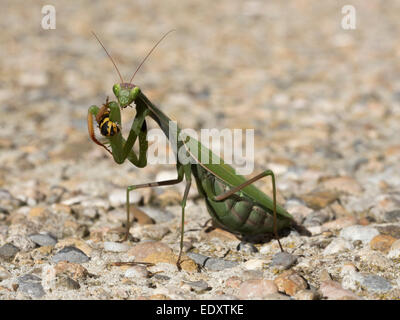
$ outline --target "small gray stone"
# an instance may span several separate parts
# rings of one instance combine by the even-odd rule
[[[199,254],[190,252],[186,254],[198,264],[201,266],[213,271],[220,271],[225,269],[234,267],[238,265],[238,262],[234,261],[232,261],[216,258],[212,258]]]
[[[40,246],[54,246],[57,242],[57,238],[53,235],[50,233],[45,232],[41,232],[41,233],[29,235],[29,238],[35,243]]]
[[[199,265],[203,267],[207,259],[209,259],[210,258],[201,254],[191,252],[187,252],[187,256],[188,256],[198,264]]]
[[[68,289],[75,290],[81,289],[80,288],[80,284],[76,281],[65,275],[61,275],[57,280],[57,287],[64,287]]]
[[[67,246],[69,247],[65,247],[55,254],[52,259],[52,262],[57,263],[61,261],[64,261],[76,263],[81,263],[88,262],[90,259],[86,254],[79,249],[71,246]]]
[[[389,211],[384,213],[384,220],[387,222],[399,222],[400,220],[400,210],[392,210],[394,211]]]
[[[41,278],[31,274],[27,274],[18,278],[19,290],[33,297],[38,298],[42,297],[46,294],[41,284]]]
[[[207,260],[206,261],[204,266],[208,269],[214,271],[219,271],[237,266],[238,264],[239,263],[235,261],[231,261],[217,258],[210,258]]]
[[[367,226],[355,225],[353,225],[342,229],[339,236],[347,240],[354,241],[361,240],[364,245],[369,243],[375,236],[379,234],[379,231],[375,228]]]
[[[239,251],[250,254],[253,253],[257,253],[258,251],[258,250],[252,243],[246,242],[241,241],[238,245],[237,247],[237,251]]]
[[[297,258],[296,256],[286,252],[280,252],[276,254],[275,254],[270,265],[278,268],[284,270],[288,269],[297,262]]]
[[[191,288],[192,290],[197,292],[198,293],[206,291],[211,290],[211,288],[208,284],[208,283],[203,280],[199,280],[199,281],[190,282],[186,282]]]
[[[7,243],[0,247],[0,258],[2,258],[7,261],[12,259],[19,250],[19,248],[9,243]]]
[[[359,281],[362,286],[363,286],[369,291],[377,293],[385,293],[391,290],[392,286],[389,281],[388,281],[384,278],[380,276],[371,274],[366,274],[368,275],[362,275],[362,276]]]

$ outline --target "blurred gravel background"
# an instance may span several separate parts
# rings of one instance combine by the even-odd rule
[[[43,1],[2,1],[0,20],[0,299],[399,299],[400,295],[400,129],[400,41],[400,3],[396,1],[217,1],[58,1],[54,3],[57,15],[56,30],[42,30],[41,25]],[[180,202],[183,186],[137,191],[132,199],[157,222],[151,225],[135,224],[130,231],[140,242],[117,243],[124,220],[125,186],[174,176],[173,166],[160,165],[137,169],[128,163],[118,165],[88,137],[86,123],[87,108],[93,104],[101,105],[119,79],[112,65],[90,31],[97,33],[117,62],[124,78],[129,79],[143,57],[164,33],[173,28],[178,30],[163,41],[136,76],[134,81],[154,103],[184,128],[255,128],[255,174],[269,167],[276,171],[280,202],[313,234],[309,238],[293,231],[281,240],[289,254],[277,255],[279,249],[274,241],[256,245],[242,244],[233,236],[219,229],[209,232],[203,227],[209,218],[204,204],[193,187],[188,205],[185,239],[189,258],[183,272],[177,272],[172,260],[178,252]],[[357,17],[356,30],[342,30],[342,5],[355,6]],[[156,266],[108,266],[109,261],[149,261]],[[123,112],[123,124],[129,125],[135,111],[131,109]],[[269,183],[261,182],[257,186],[270,193]],[[199,272],[195,263],[203,265]]]

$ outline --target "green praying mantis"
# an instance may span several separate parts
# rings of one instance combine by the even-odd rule
[[[127,160],[140,169],[147,166],[147,152],[148,148],[146,119],[151,118],[156,122],[171,143],[176,157],[176,163],[177,179],[139,184],[128,186],[126,190],[126,230],[123,242],[128,239],[131,224],[130,213],[130,192],[142,188],[148,188],[175,185],[185,180],[185,188],[181,205],[180,250],[177,261],[177,266],[180,271],[183,248],[185,213],[185,208],[193,176],[196,183],[198,191],[205,200],[208,211],[216,225],[233,233],[250,236],[273,233],[279,244],[281,251],[283,250],[278,237],[278,230],[295,225],[293,218],[276,200],[276,180],[273,171],[267,170],[247,180],[242,176],[236,174],[234,169],[219,158],[197,140],[188,136],[181,138],[181,129],[156,106],[146,96],[139,87],[132,83],[135,74],[158,44],[174,29],[161,38],[143,60],[128,83],[124,81],[114,61],[98,37],[93,33],[113,64],[122,83],[115,84],[112,89],[117,101],[107,101],[101,108],[93,104],[88,110],[88,129],[91,139],[110,153],[116,163],[120,164]],[[134,103],[136,108],[136,114],[131,126],[127,140],[121,135],[121,110]],[[255,186],[254,182],[265,177],[271,177],[273,200]],[[111,150],[103,143],[97,140],[94,131],[93,116],[97,122],[100,132],[105,139]],[[177,155],[179,149],[183,147],[190,162],[182,163]],[[138,154],[134,153],[133,146],[138,139]],[[209,163],[201,160],[211,158],[219,160]]]

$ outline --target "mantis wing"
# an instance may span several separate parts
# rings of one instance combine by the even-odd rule
[[[231,187],[237,187],[248,180],[243,176],[236,174],[234,168],[227,164],[220,158],[194,138],[190,137],[190,139],[185,142],[185,147],[189,152],[191,157],[200,165]],[[273,203],[272,199],[252,184],[250,184],[241,190],[245,195],[258,202],[263,207],[269,210],[273,210]],[[276,208],[278,216],[292,220],[293,218],[284,208],[277,204]],[[203,161],[206,159],[213,159],[208,161]]]

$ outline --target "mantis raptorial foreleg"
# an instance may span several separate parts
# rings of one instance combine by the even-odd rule
[[[258,180],[267,176],[271,176],[273,192],[273,216],[274,234],[277,241],[282,252],[284,251],[281,244],[279,240],[277,229],[276,203],[276,193],[275,176],[272,170],[267,170],[250,179],[238,186],[226,192],[215,197],[214,198],[213,200],[218,201],[222,201],[226,199],[232,195]]]

